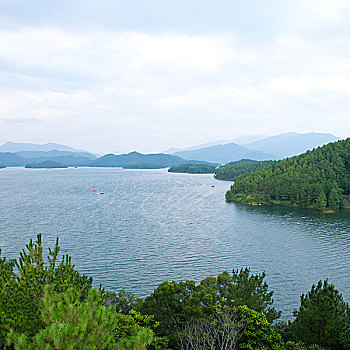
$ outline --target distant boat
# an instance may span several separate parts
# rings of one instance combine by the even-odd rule
[[[102,191],[100,192],[95,192],[98,194],[104,194],[104,192]]]
[[[211,187],[215,187],[213,184]]]
[[[92,192],[96,192],[96,189],[92,189]]]

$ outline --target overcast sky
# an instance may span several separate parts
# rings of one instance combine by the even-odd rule
[[[0,144],[7,141],[44,143],[56,142],[99,153],[132,151],[157,152],[172,147],[184,147],[219,139],[231,139],[244,135],[271,135],[288,131],[305,132],[329,132],[341,137],[350,137],[350,1],[346,0],[238,0],[148,0],[109,1],[71,0],[0,0]]]

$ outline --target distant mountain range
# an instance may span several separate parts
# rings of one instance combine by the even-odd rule
[[[41,151],[46,152],[55,150],[60,151],[81,152],[83,152],[81,150],[77,150],[69,146],[53,143],[41,144],[27,143],[23,143],[7,142],[2,145],[0,145],[0,152],[10,152],[15,153],[13,152],[30,151]]]
[[[148,168],[170,167],[188,163],[197,164],[209,164],[213,165],[224,164],[242,159],[263,160],[280,159],[293,156],[334,141],[340,140],[335,136],[330,134],[314,133],[300,134],[292,132],[269,137],[255,136],[246,136],[236,139],[239,142],[250,142],[242,145],[226,140],[216,141],[181,150],[171,154],[160,153],[156,154],[143,154],[136,152],[118,155],[110,154],[99,157],[91,153],[78,150],[68,146],[52,143],[42,145],[27,143],[18,143],[8,142],[0,146],[0,164],[4,166],[24,166],[33,163],[37,164],[48,161],[60,163],[69,166],[123,167],[141,168],[142,164]],[[217,145],[216,142],[224,142]]]
[[[300,134],[291,132],[270,137],[260,140],[243,145],[250,149],[257,150],[263,152],[275,154],[278,159],[280,159],[293,156],[298,155],[314,148],[333,142],[340,140],[341,139],[331,134],[315,133]]]
[[[151,169],[164,168],[187,163],[190,162],[175,155],[163,154],[143,154],[136,152],[131,152],[127,154],[116,155],[112,154],[108,154],[98,158],[90,153],[84,152],[80,152],[60,151],[55,150],[47,152],[39,151],[21,151],[13,153],[9,152],[0,152],[0,164],[4,166],[21,166],[30,167],[34,164],[36,168],[41,167],[46,168],[50,162],[64,166],[79,166],[102,167],[112,167],[141,168]],[[191,160],[191,164],[202,164],[219,165],[204,161]]]
[[[177,152],[191,150],[195,150],[208,147],[217,145],[221,145],[230,143],[234,143],[239,145],[243,145],[247,143],[257,141],[262,139],[267,138],[267,136],[257,135],[246,135],[230,140],[225,139],[223,140],[218,140],[205,143],[190,147],[184,148],[170,148],[167,150],[162,153],[164,153],[173,154]]]
[[[264,160],[269,159],[274,159],[277,157],[275,155],[249,149],[234,143],[228,143],[228,144],[212,146],[194,150],[176,152],[174,155],[176,155],[185,159],[195,159],[204,161],[215,162],[223,164],[242,159]]]
[[[191,162],[193,164],[213,164],[205,161],[195,160],[188,161],[178,156],[160,153],[158,154],[143,154],[136,152],[131,152],[131,153],[119,155],[109,154],[103,156],[90,163],[90,166],[103,167],[129,167],[138,164],[158,165],[159,166],[168,167],[178,165],[180,165]]]
[[[263,138],[243,145],[239,145],[233,142],[231,143],[218,144],[207,147],[203,147],[195,146],[189,149],[178,151],[173,154],[186,159],[195,159],[212,162],[217,162],[223,164],[230,162],[239,160],[243,158],[247,159],[262,160],[281,159],[293,156],[334,141],[341,139],[331,134],[313,133],[300,134],[291,132]]]

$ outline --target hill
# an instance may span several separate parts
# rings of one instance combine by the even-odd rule
[[[275,155],[279,159],[294,156],[300,154],[317,147],[322,146],[328,143],[340,140],[341,139],[331,134],[316,133],[312,133],[300,134],[291,132],[277,135],[243,145],[247,148],[258,151],[266,153],[271,153]]]
[[[225,180],[232,181],[238,176],[251,172],[261,170],[271,165],[275,161],[256,161],[248,159],[242,159],[242,160],[234,162],[229,163],[216,169],[214,177],[219,180]]]
[[[0,152],[0,161],[3,165],[8,166],[24,166],[26,162],[25,159],[18,155],[13,153],[7,152]]]
[[[136,164],[132,164],[123,166],[123,169],[145,169],[143,170],[152,169],[160,169],[165,168],[162,165],[150,163],[138,163]]]
[[[295,157],[285,159],[262,170],[237,177],[234,183],[226,194],[226,200],[249,204],[271,204],[296,206],[320,210],[328,210],[335,211],[346,205],[350,196],[350,137],[348,139],[331,143]]]
[[[44,161],[40,163],[34,163],[28,164],[24,167],[26,168],[39,169],[44,169],[63,168],[68,168],[68,166],[58,162],[50,161]]]
[[[90,153],[87,152],[69,151],[51,150],[49,151],[23,151],[13,152],[16,154],[26,159],[42,158],[51,159],[55,157],[66,157],[70,156],[79,157],[83,157],[92,160],[97,159],[98,158],[94,155]]]
[[[200,164],[184,164],[182,165],[175,166],[168,168],[168,172],[180,173],[199,174],[211,174],[215,172],[216,167],[212,165]]]
[[[195,150],[182,151],[174,153],[176,155],[183,158],[188,160],[192,159],[196,159],[204,161],[213,162],[223,164],[242,159],[267,160],[276,158],[274,154],[269,154],[258,151],[252,150],[234,143],[229,143],[227,144],[217,145],[203,148]]]
[[[91,162],[89,166],[98,167],[121,167],[134,166],[137,164],[152,164],[161,166],[164,168],[172,166],[177,165],[188,163],[188,161],[178,156],[160,153],[158,154],[143,154],[136,152],[130,152],[132,153],[118,155],[110,154],[105,155]],[[207,162],[199,161],[191,161],[192,163],[199,164],[208,164]]]

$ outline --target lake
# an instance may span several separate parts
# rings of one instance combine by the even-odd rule
[[[328,278],[343,295],[346,301],[350,301],[350,210],[343,210],[335,214],[327,214],[298,208],[246,206],[225,202],[224,196],[231,183],[215,180],[212,175],[196,175],[169,173],[165,170],[126,170],[110,168],[27,169],[21,168],[8,168],[0,170],[0,246],[3,255],[9,258],[17,257],[20,250],[38,233],[42,233],[45,247],[54,245],[56,237],[60,237],[61,252],[69,254],[80,272],[93,277],[96,285],[102,283],[107,290],[118,291],[122,288],[141,297],[148,295],[163,280],[200,280],[211,275],[217,275],[223,271],[249,266],[255,274],[266,270],[268,286],[274,291],[274,306],[282,312],[282,319],[290,319],[293,309],[298,307],[300,295],[307,292],[320,279]],[[91,190],[104,191],[105,195],[99,195]]]

